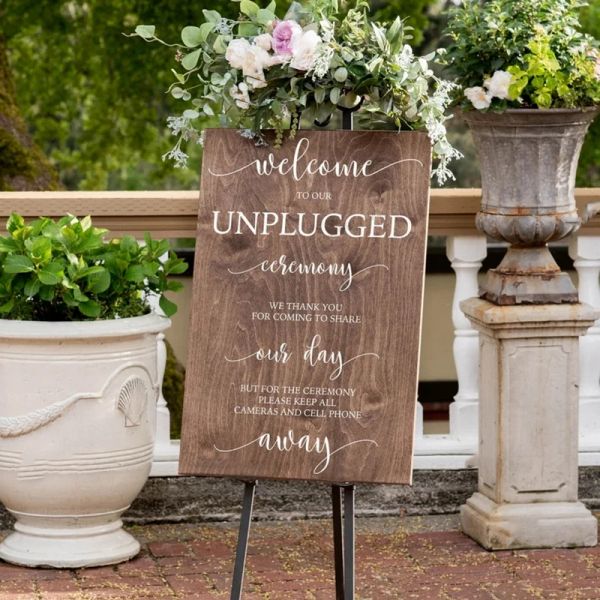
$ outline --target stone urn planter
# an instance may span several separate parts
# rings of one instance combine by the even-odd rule
[[[489,270],[479,295],[495,304],[506,305],[526,303],[573,303],[578,301],[577,292],[568,275],[561,272],[548,249],[548,242],[561,239],[576,231],[580,224],[574,197],[576,169],[581,148],[588,127],[598,113],[596,108],[577,109],[511,109],[500,113],[471,111],[462,114],[472,132],[480,161],[483,199],[476,223],[478,228],[493,239],[508,242],[512,244],[498,268]]]
[[[30,566],[76,567],[109,564],[129,559],[139,551],[139,543],[122,529],[121,516],[142,488],[149,474],[152,461],[160,377],[157,367],[157,335],[170,325],[169,319],[153,314],[118,320],[78,322],[48,322],[0,320],[0,380],[3,386],[0,401],[0,500],[16,519],[15,530],[0,545],[0,558],[13,563]]]

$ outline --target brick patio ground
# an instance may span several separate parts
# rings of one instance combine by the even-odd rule
[[[446,517],[359,519],[357,526],[357,598],[364,600],[394,599],[403,600],[523,600],[530,599],[585,600],[600,599],[600,548],[501,552],[488,553],[458,531],[456,516]],[[26,569],[0,562],[0,600],[190,599],[228,598],[237,529],[235,524],[182,524],[144,526],[128,528],[143,542],[142,552],[134,560],[118,566],[73,570]],[[244,600],[334,600],[331,529],[330,521],[297,521],[282,523],[254,523],[251,536]]]

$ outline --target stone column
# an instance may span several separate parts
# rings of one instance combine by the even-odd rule
[[[597,544],[597,521],[578,499],[578,405],[579,339],[599,315],[589,306],[581,304],[560,304],[501,306],[473,297],[461,303],[462,310],[480,333],[480,373],[486,377],[480,388],[480,429],[478,490],[461,509],[461,522],[464,531],[488,549],[590,546]]]

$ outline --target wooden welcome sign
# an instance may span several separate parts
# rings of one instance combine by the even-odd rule
[[[259,147],[233,130],[209,130],[205,140],[196,253],[194,292],[185,398],[180,470],[182,474],[339,482],[411,483],[412,455],[427,226],[431,144],[424,133],[321,131],[299,131],[295,140],[286,140],[281,148]]]

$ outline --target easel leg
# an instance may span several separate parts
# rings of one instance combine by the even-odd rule
[[[334,552],[336,591],[336,600],[354,600],[355,576],[355,526],[354,493],[355,489],[353,485],[342,486],[333,484],[332,489]],[[342,508],[342,489],[343,491],[343,511]]]
[[[354,493],[355,489],[353,484],[344,488],[344,582],[345,600],[354,600],[355,578],[355,500]]]
[[[334,556],[336,591],[336,600],[345,600],[344,591],[344,542],[342,516],[342,487],[337,485],[332,485],[332,489],[333,525]]]
[[[230,600],[241,600],[249,535],[252,515],[256,481],[245,482],[243,505],[238,540]]]

